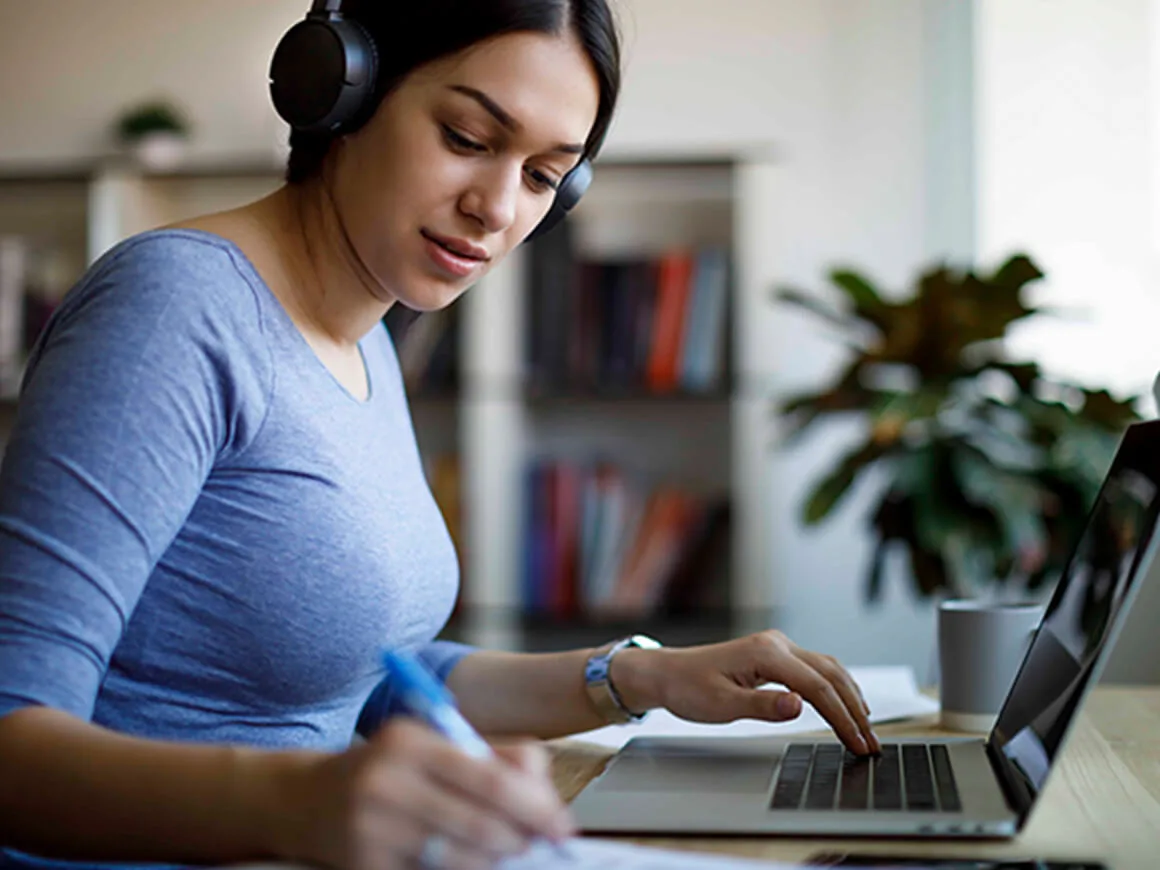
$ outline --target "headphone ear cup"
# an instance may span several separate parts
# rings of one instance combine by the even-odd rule
[[[532,241],[546,233],[559,224],[578,203],[590,186],[593,178],[593,169],[589,160],[585,158],[580,161],[561,181],[549,212],[526,238],[525,242]]]
[[[343,19],[326,20],[309,18],[293,26],[282,38],[272,57],[269,74],[271,98],[278,114],[296,131],[316,133],[337,133],[364,115],[375,91],[378,64],[375,46],[367,31],[359,23]]]
[[[378,47],[373,37],[361,22],[351,19],[343,19],[340,24],[351,29],[350,43],[359,45],[358,50],[361,54],[366,68],[366,81],[359,91],[359,104],[352,110],[349,121],[344,124],[341,132],[348,133],[359,127],[369,119],[376,106],[375,100],[380,82],[379,77],[381,68]]]

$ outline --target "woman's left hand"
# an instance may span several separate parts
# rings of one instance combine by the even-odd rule
[[[803,699],[814,706],[850,750],[858,754],[877,753],[881,748],[869,722],[869,710],[855,681],[841,664],[831,656],[802,649],[779,631],[771,630],[722,643],[684,648],[665,648],[657,650],[625,649],[613,659],[610,678],[628,709],[636,711],[662,706],[683,719],[709,723],[723,723],[745,718],[779,722],[800,716]],[[771,682],[783,684],[789,691],[758,688]]]

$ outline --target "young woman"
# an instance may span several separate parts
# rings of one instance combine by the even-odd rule
[[[449,305],[541,224],[570,170],[596,154],[608,129],[619,87],[619,44],[606,0],[431,0],[410,4],[316,2],[316,12],[368,41],[350,81],[371,74],[370,92],[341,123],[296,121],[286,185],[264,200],[127,239],[103,256],[72,290],[35,346],[0,478],[0,840],[5,868],[66,861],[195,863],[285,859],[343,868],[487,867],[539,837],[567,837],[572,821],[549,781],[545,752],[515,737],[559,737],[657,707],[700,721],[793,718],[809,700],[857,753],[877,748],[858,689],[841,665],[772,631],[713,646],[663,650],[641,642],[551,655],[502,654],[435,642],[458,590],[456,556],[422,474],[397,361],[381,320],[392,304],[426,311]],[[377,656],[385,646],[416,648],[453,692],[466,718],[498,745],[495,761],[474,760],[396,711]],[[309,100],[317,70],[299,63],[288,73]],[[770,679],[791,687],[786,693],[755,690]]]

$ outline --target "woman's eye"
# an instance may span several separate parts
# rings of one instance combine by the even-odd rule
[[[559,182],[551,178],[538,170],[529,169],[528,174],[535,189],[542,191],[552,190],[553,191],[557,190],[559,186]]]
[[[443,131],[445,139],[455,148],[477,152],[486,151],[486,146],[464,136],[449,126],[443,125]]]

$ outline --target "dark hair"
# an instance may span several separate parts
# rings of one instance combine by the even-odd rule
[[[599,104],[596,119],[585,145],[585,157],[592,159],[600,150],[612,119],[621,83],[619,35],[607,0],[420,0],[408,3],[396,3],[391,0],[348,0],[343,5],[343,14],[362,25],[374,40],[379,55],[379,75],[374,99],[362,121],[366,121],[388,93],[416,68],[454,54],[484,40],[515,32],[536,32],[561,36],[571,28],[591,61],[599,83]],[[290,153],[285,176],[288,183],[304,182],[317,175],[335,138],[332,134],[313,134],[291,131]]]

